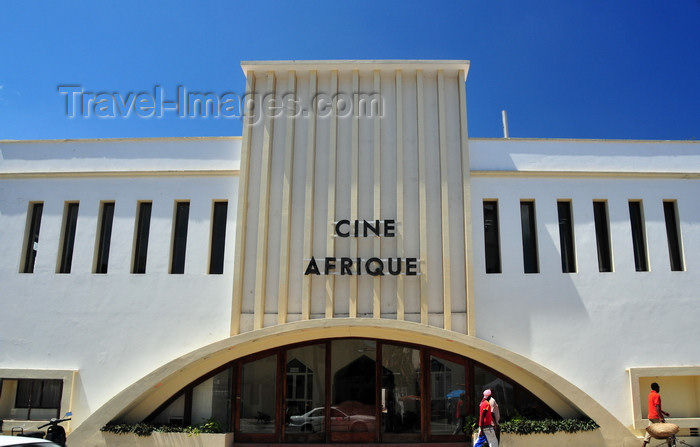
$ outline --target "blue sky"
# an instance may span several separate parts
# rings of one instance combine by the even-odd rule
[[[647,139],[700,140],[700,0],[529,0],[402,1],[197,1],[0,1],[0,139],[35,139],[209,136],[241,135],[241,119],[204,117],[181,118],[174,110],[143,118],[134,113],[108,118],[95,115],[68,117],[69,94],[59,91],[60,85],[93,93],[108,93],[127,102],[141,91],[153,95],[157,85],[166,100],[175,100],[179,86],[198,92],[243,93],[245,83],[239,62],[246,60],[382,59],[455,59],[472,61],[466,87],[470,137],[502,137],[500,110],[508,110],[510,137]]]

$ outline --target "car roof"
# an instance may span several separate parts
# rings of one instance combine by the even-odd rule
[[[43,447],[48,447],[57,446],[57,444],[47,440],[36,438],[27,437],[13,436],[0,435],[0,447],[21,446],[29,447],[33,445],[40,445]]]

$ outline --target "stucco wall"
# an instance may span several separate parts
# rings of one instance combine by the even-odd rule
[[[69,143],[1,143],[0,182],[0,247],[0,277],[2,304],[0,315],[0,368],[66,370],[78,370],[72,409],[74,427],[118,392],[165,363],[199,347],[228,336],[230,323],[233,258],[229,248],[224,259],[224,275],[207,274],[212,206],[213,200],[228,200],[227,249],[234,243],[237,183],[236,164],[241,140],[221,140],[180,142],[152,141]],[[175,200],[190,200],[190,209],[185,271],[182,275],[168,274]],[[146,274],[130,274],[138,200],[153,201],[153,207]],[[56,274],[64,201],[80,202],[71,274]],[[115,201],[115,206],[108,274],[92,274],[101,200]],[[44,207],[34,273],[20,273],[28,207],[30,201],[43,201]],[[114,174],[119,169],[142,171],[142,176]],[[78,172],[95,171],[89,175],[55,173],[72,169]],[[157,171],[177,169],[178,176]],[[49,174],[34,176],[32,170]],[[100,173],[104,166],[112,173]]]
[[[676,366],[700,364],[700,352],[693,340],[700,340],[700,308],[697,304],[700,277],[696,274],[700,263],[700,185],[698,159],[700,144],[660,142],[599,142],[470,140],[472,167],[472,199],[475,300],[477,336],[530,358],[566,378],[603,404],[626,425],[633,425],[633,412],[627,368],[642,366]],[[503,274],[485,274],[484,245],[482,203],[484,199],[497,199],[499,204]],[[559,198],[572,201],[578,273],[562,273],[559,251],[559,234],[556,202]],[[535,200],[540,273],[524,274],[519,200]],[[614,267],[610,273],[599,273],[593,219],[593,200],[607,200]],[[635,268],[628,206],[628,200],[642,200],[645,219],[650,271],[636,273]],[[663,200],[677,200],[686,271],[671,271],[663,208]],[[663,407],[672,413],[687,404],[668,398]]]

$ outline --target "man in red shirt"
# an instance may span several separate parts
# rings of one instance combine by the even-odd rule
[[[670,414],[662,410],[661,403],[661,398],[659,393],[660,389],[659,385],[655,382],[651,384],[651,390],[648,396],[648,417],[650,424],[653,423],[665,422],[664,416],[670,416]],[[644,439],[642,447],[646,447],[652,436],[647,432]]]
[[[489,399],[491,396],[491,391],[488,389],[484,391],[482,400],[479,407],[479,423],[480,437],[483,434],[490,447],[498,447],[498,442],[493,425],[493,418]],[[474,447],[483,444],[483,440],[479,439]]]

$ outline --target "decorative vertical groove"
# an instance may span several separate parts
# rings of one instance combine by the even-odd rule
[[[244,119],[243,136],[240,159],[240,168],[238,190],[236,232],[234,254],[234,264],[232,302],[231,325],[230,334],[235,335],[240,333],[240,322],[242,307],[242,299],[243,277],[245,262],[246,225],[248,206],[248,188],[250,164],[249,160],[251,148],[253,117],[243,104]],[[248,71],[246,75],[246,98],[250,101],[255,101],[255,73]]]
[[[308,119],[308,138],[306,159],[305,188],[304,227],[305,231],[304,236],[303,249],[304,259],[310,259],[313,255],[313,238],[314,194],[315,164],[316,114],[314,109],[310,107]],[[311,300],[311,275],[304,275],[302,282],[302,319],[306,320],[310,319]],[[311,98],[315,98],[317,93],[317,71],[311,71],[309,81],[309,94]]]
[[[263,104],[260,112],[266,115],[263,133],[261,169],[260,177],[258,225],[259,229],[257,241],[254,310],[254,329],[264,328],[265,300],[266,288],[269,229],[269,211],[270,177],[274,123],[273,114],[265,111]],[[274,93],[276,88],[274,72],[268,72],[266,91]]]
[[[466,95],[466,78],[467,74],[466,70],[460,70],[458,75],[459,103],[460,141],[462,175],[461,182],[463,189],[463,202],[465,253],[465,264],[466,270],[465,275],[466,301],[467,335],[476,336],[476,330],[473,295],[473,272],[472,229],[470,179],[470,168],[468,142]]]
[[[374,199],[374,219],[382,219],[381,206],[381,117],[378,112],[378,116],[373,117],[374,131],[374,155],[374,165],[373,169],[374,181],[374,187],[373,191]],[[373,318],[381,318],[381,276],[375,276],[373,280]],[[378,94],[381,99],[381,88],[380,71],[374,70],[374,89],[373,94]],[[374,253],[377,254],[382,258],[381,246],[382,238],[378,237],[374,237]],[[359,113],[358,109],[355,113]]]
[[[395,88],[396,130],[385,136],[381,116],[371,116],[371,129],[360,121],[360,94],[354,94],[352,106],[354,113],[344,122],[339,115],[337,102],[332,102],[333,113],[329,121],[329,134],[317,148],[319,118],[314,108],[301,115],[290,114],[285,119],[285,129],[277,128],[278,138],[274,136],[274,116],[259,105],[254,115],[245,115],[239,182],[231,324],[232,336],[250,328],[257,330],[272,322],[264,314],[276,301],[277,310],[276,324],[287,324],[292,301],[301,305],[301,320],[310,320],[312,311],[322,304],[313,302],[316,298],[324,300],[325,318],[335,318],[337,293],[348,293],[348,316],[355,318],[369,309],[371,299],[372,318],[380,318],[388,300],[395,300],[396,319],[405,322],[409,293],[407,285],[418,286],[419,310],[421,324],[441,324],[432,319],[443,313],[442,327],[449,331],[464,324],[451,309],[463,305],[452,300],[466,300],[466,334],[474,335],[473,275],[469,169],[465,84],[467,69],[460,70],[456,80],[453,72],[439,66],[437,70],[412,69],[407,76],[416,76],[416,89],[406,93],[403,84],[405,69],[399,67],[386,74],[394,77],[383,82],[381,69],[375,67],[366,72],[354,67],[347,71],[327,70],[321,79],[316,69],[309,70],[309,97],[315,97],[321,85],[331,85],[327,92],[334,97],[343,89],[359,92],[361,85],[374,89],[373,94],[381,96],[382,88]],[[342,280],[343,291],[335,275],[303,275],[298,292],[289,288],[294,275],[292,220],[295,216],[293,209],[294,177],[304,196],[304,209],[299,226],[304,229],[301,257],[306,263],[319,248],[330,258],[336,257],[338,241],[331,228],[326,229],[326,242],[322,248],[313,227],[323,220],[331,224],[337,220],[339,174],[349,189],[349,220],[396,218],[398,238],[390,240],[349,237],[346,256],[356,259],[369,253],[382,259],[389,255],[405,258],[407,247],[413,247],[409,256],[419,255],[418,278],[395,277],[396,291],[385,286],[380,277],[360,278],[365,274],[359,262],[357,273]],[[248,72],[247,87],[250,102],[256,89],[274,94],[285,85],[294,96],[299,93],[298,72],[293,68],[272,72]],[[387,169],[395,162],[396,206],[395,216],[385,216],[389,209],[381,192],[389,180]],[[338,164],[343,132],[349,132],[349,178],[343,177]],[[448,113],[452,110],[449,87],[457,80],[459,125],[452,131]],[[322,162],[328,171],[328,184],[318,186],[315,168],[319,151],[327,151],[328,159]],[[271,220],[269,197],[274,188],[280,188],[280,225]],[[294,157],[304,156],[296,146],[297,132],[307,132],[305,165],[296,172]],[[465,255],[464,272],[460,265],[459,285],[452,291],[452,263]],[[451,201],[462,193],[463,217],[452,222]],[[279,259],[272,259],[268,250],[272,235],[279,231]],[[328,208],[323,216],[316,215],[317,188],[325,197]],[[451,237],[459,236],[461,223],[464,231],[464,248],[451,244]],[[256,241],[248,241],[247,224],[258,226]],[[382,158],[382,151],[388,142],[395,146],[396,154]],[[406,239],[406,218],[416,214],[417,222],[409,226],[411,240]],[[372,166],[372,172],[360,171],[364,155]],[[271,170],[278,160],[282,165],[280,179]],[[442,270],[429,256],[433,252],[442,258]],[[242,318],[242,307],[253,311],[252,320]],[[417,179],[417,198],[406,195]],[[265,289],[270,279],[279,281],[274,291]],[[405,144],[412,150],[414,137],[416,141],[415,155],[407,154]],[[260,168],[258,164],[253,150],[260,150]],[[270,264],[280,269],[272,278]],[[439,178],[429,179],[434,167]],[[260,207],[250,215],[250,204]],[[461,276],[466,276],[463,293]],[[437,215],[428,216],[434,206]],[[372,216],[360,216],[361,212],[370,212]],[[387,253],[389,241],[393,249]],[[449,190],[453,183],[457,191]],[[319,288],[323,284],[323,299]]]
[[[402,74],[401,70],[397,70],[395,74],[396,116],[396,154],[397,176],[397,218],[400,230],[400,237],[397,238],[397,257],[405,258],[405,252],[404,239],[406,236],[404,223],[406,219],[404,212],[404,170],[403,121],[403,99]],[[404,275],[399,275],[397,281],[397,320],[401,321],[405,319],[405,280]]]
[[[280,247],[279,280],[278,303],[278,324],[283,324],[287,322],[288,307],[290,252],[291,210],[291,194],[293,175],[293,163],[295,128],[295,118],[296,114],[287,112],[285,139],[284,166],[284,176],[282,180],[281,234]],[[296,73],[293,71],[289,71],[288,80],[287,93],[292,93],[296,98]]]
[[[422,324],[428,324],[428,289],[427,285],[428,277],[427,248],[428,244],[427,223],[427,202],[426,179],[426,166],[427,160],[425,146],[424,98],[424,76],[422,70],[416,70],[416,77],[417,109],[417,133],[419,184],[419,238],[421,266],[420,271],[420,320]]]
[[[359,150],[359,117],[357,116],[358,106],[358,94],[355,94],[353,104],[354,115],[352,118],[352,124],[351,149],[352,153],[351,170],[351,198],[350,202],[351,210],[351,220],[359,219]],[[358,305],[358,275],[353,275],[350,279],[349,316],[351,318],[357,317]],[[352,76],[352,92],[359,93],[359,72],[353,69]],[[353,257],[358,257],[358,237],[352,237],[350,243]],[[357,266],[359,272],[360,266]]]
[[[328,197],[327,195],[328,215],[327,222],[335,222],[336,196],[337,160],[337,128],[338,124],[337,101],[334,101],[330,127],[329,155],[328,174]],[[335,291],[335,275],[326,275],[326,293],[325,314],[326,318],[333,318],[334,313]],[[335,239],[332,231],[327,231],[326,250],[327,257],[335,257]],[[331,71],[331,89],[330,93],[332,98],[336,98],[338,91],[338,71]]]
[[[444,329],[451,330],[452,319],[451,314],[451,265],[450,242],[449,213],[448,188],[448,156],[446,130],[444,71],[439,69],[438,74],[438,114],[439,136],[440,176],[441,193],[442,247],[442,267],[443,289],[443,305]]]

